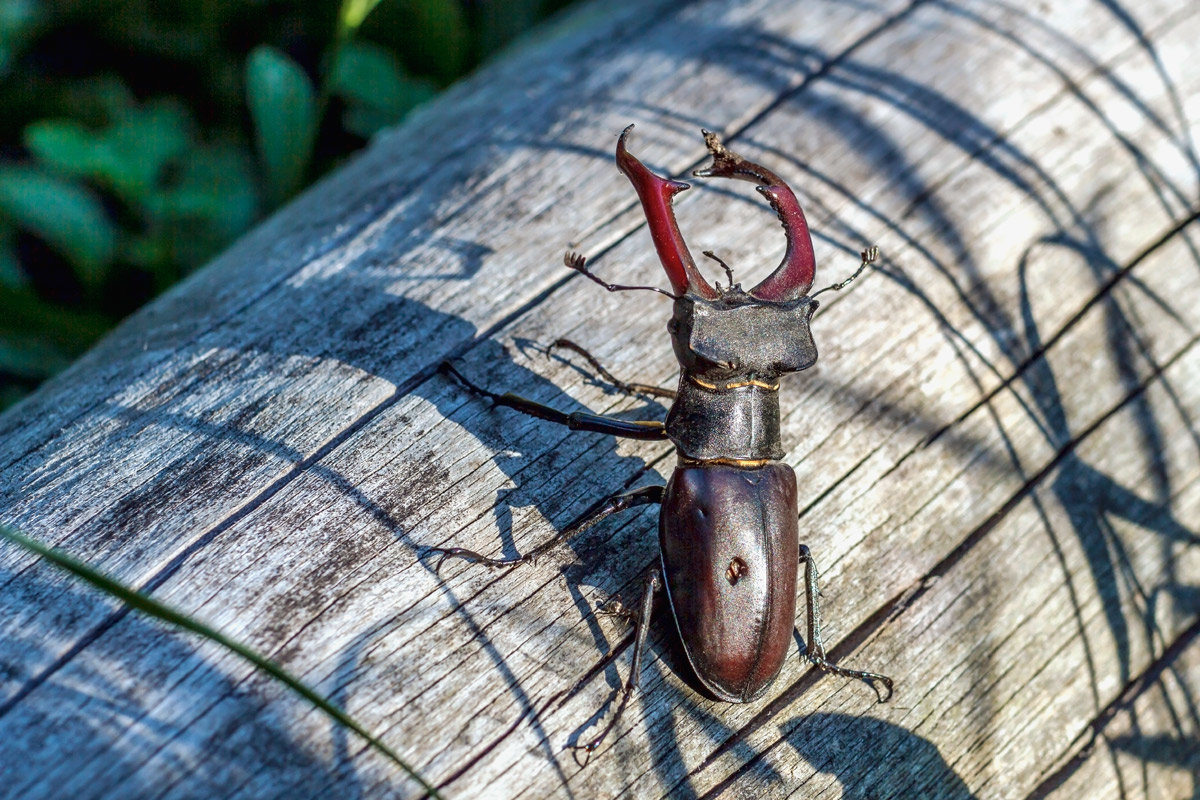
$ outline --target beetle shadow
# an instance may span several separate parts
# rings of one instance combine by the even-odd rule
[[[834,775],[845,793],[857,797],[919,796],[953,800],[972,800],[976,797],[932,743],[900,726],[876,718],[833,713],[820,712],[808,716],[788,737],[788,743],[816,772]],[[847,752],[867,752],[870,757],[847,761],[843,754]]]
[[[809,714],[788,734],[787,743],[815,774],[800,784],[790,783],[783,787],[791,793],[828,792],[828,787],[808,784],[821,775],[831,775],[848,797],[935,797],[947,800],[974,800],[976,796],[931,742],[898,725],[871,717],[824,712]],[[762,777],[760,764],[747,763],[705,794],[703,798],[715,798],[747,779],[747,769],[753,765],[755,782],[782,784],[783,780],[779,773]],[[854,759],[846,759],[846,752],[859,754]]]
[[[4,775],[3,797],[152,797],[178,793],[194,796],[229,796],[243,791],[251,795],[265,765],[285,766],[272,774],[271,790],[284,795],[339,780],[336,769],[319,747],[290,729],[295,717],[277,711],[275,701],[291,692],[262,673],[246,679],[224,659],[202,652],[195,637],[138,614],[129,614],[116,628],[97,638],[63,670],[39,686],[26,700],[6,708],[0,720],[0,774]],[[65,579],[57,570],[42,562],[18,574],[0,568],[0,577],[22,593],[53,593],[64,607],[112,607],[111,601],[88,586]],[[14,663],[5,658],[3,669],[23,672],[30,660],[44,661],[56,656],[36,630],[26,630],[4,646],[24,648],[27,661]],[[145,642],[153,641],[153,664],[148,676]],[[235,727],[222,726],[220,719],[239,720]],[[195,764],[210,764],[210,769],[188,769]],[[119,736],[112,729],[113,719],[120,721]]]

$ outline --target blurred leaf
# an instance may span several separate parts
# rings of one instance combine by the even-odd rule
[[[259,45],[249,56],[246,67],[247,100],[254,125],[259,155],[266,174],[269,193],[274,203],[279,203],[299,189],[311,157],[318,123],[314,89],[306,73],[284,53],[267,45]]]
[[[195,143],[190,116],[174,100],[161,99],[121,109],[113,123],[93,131],[71,120],[44,120],[29,126],[25,133],[26,146],[40,161],[66,175],[86,177],[115,192],[136,216],[137,232],[124,232],[118,239],[118,259],[150,271],[161,290],[220,250],[250,225],[258,213],[258,200],[249,155],[232,145],[214,147]]]
[[[53,343],[73,356],[81,353],[111,327],[112,321],[98,313],[77,311],[48,303],[37,297],[31,289],[16,289],[0,286],[0,333],[28,335]]]
[[[259,203],[250,156],[244,151],[231,145],[205,147],[194,151],[181,165],[176,185],[158,196],[154,212],[155,247],[158,255],[169,260],[176,272],[187,272],[202,265],[226,247],[230,241],[250,227],[258,215]]]
[[[347,105],[344,122],[347,129],[363,137],[369,137],[382,128],[397,122],[411,109],[435,95],[437,90],[430,82],[406,76],[392,52],[369,42],[353,41],[342,48],[331,79],[333,92],[343,98]]]
[[[394,95],[404,91],[404,79],[401,69],[393,55],[387,50],[369,42],[354,41],[347,44],[341,51],[332,73],[332,87],[334,92],[346,99],[384,108],[392,104]]]
[[[30,167],[9,166],[0,168],[0,213],[7,214],[16,225],[38,236],[69,259],[85,286],[95,287],[103,280],[114,253],[117,231],[97,197],[85,187]]]
[[[97,137],[81,124],[72,120],[57,120],[51,119],[35,122],[26,127],[24,134],[24,145],[37,159],[57,170],[72,176],[92,176],[100,170],[103,159],[97,152]]]
[[[43,380],[59,372],[71,363],[72,358],[54,345],[40,338],[27,335],[0,335],[0,372],[38,381]]]
[[[194,221],[202,220],[211,225],[218,235],[227,241],[243,233],[258,216],[259,205],[251,160],[247,152],[233,145],[216,145],[197,149],[182,163],[177,184],[163,195],[165,202],[165,212],[175,219]]]
[[[179,103],[170,99],[150,101],[140,108],[131,108],[122,113],[102,138],[106,157],[104,176],[117,193],[128,200],[139,199],[154,191],[159,183],[164,169],[187,150],[193,139],[191,123],[187,113]]]
[[[72,120],[43,120],[27,126],[24,137],[26,146],[41,162],[69,175],[89,177],[110,188],[128,202],[137,203],[155,191],[167,166],[187,150],[192,140],[191,123],[187,113],[176,101],[156,100],[139,107],[125,107],[118,111],[113,122],[104,128],[93,131]]]
[[[9,225],[0,222],[0,288],[27,290],[29,286],[28,278],[21,266],[14,247],[15,230]],[[4,309],[0,309],[1,316]]]
[[[374,11],[363,27],[361,36],[386,45],[400,55],[401,62],[411,71],[434,76],[440,83],[446,84],[462,76],[470,64],[471,33],[463,4],[458,0],[389,0]]]
[[[41,11],[34,0],[0,0],[0,78],[5,77],[25,44],[30,40],[41,20]]]

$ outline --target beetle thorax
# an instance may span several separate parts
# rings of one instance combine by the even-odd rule
[[[816,362],[817,355],[809,324],[817,302],[807,297],[781,303],[758,300],[734,287],[712,301],[688,295],[676,299],[673,317],[669,325],[674,349],[681,366],[680,388],[666,423],[667,434],[686,460],[742,463],[782,459],[783,451],[780,439],[778,383],[779,375],[804,369]]]

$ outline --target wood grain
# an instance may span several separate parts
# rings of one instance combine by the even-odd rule
[[[1200,258],[1198,125],[1200,9],[1181,0],[1126,5],[1074,0],[1034,10],[985,2],[607,4],[586,6],[455,89],[281,212],[175,291],[135,316],[67,373],[0,419],[1,517],[258,648],[320,688],[454,797],[1181,797],[1197,790],[1200,599]],[[545,355],[544,345],[562,335],[586,345],[617,375],[669,387],[676,373],[664,328],[670,304],[655,293],[610,294],[557,266],[568,245],[587,253],[604,277],[626,283],[663,283],[631,189],[610,162],[616,132],[635,121],[634,151],[656,170],[682,175],[703,161],[702,125],[791,180],[815,230],[820,286],[849,274],[862,247],[878,242],[884,261],[845,292],[825,295],[814,325],[821,362],[784,385],[784,442],[801,484],[801,528],[823,571],[826,635],[837,659],[896,677],[897,698],[879,706],[866,686],[814,674],[795,652],[767,697],[745,706],[708,701],[692,689],[664,605],[658,604],[640,695],[603,749],[585,764],[564,748],[594,731],[628,671],[630,633],[622,620],[593,614],[597,601],[635,594],[642,568],[657,557],[653,509],[619,516],[527,567],[502,573],[451,561],[437,575],[427,548],[451,544],[506,556],[530,550],[610,492],[663,481],[675,462],[669,447],[568,432],[482,403],[435,371],[445,357],[482,383],[567,409],[661,419],[664,405],[607,391],[577,359]],[[361,742],[232,656],[126,612],[23,553],[0,550],[0,796],[165,797],[416,796],[416,786]],[[680,196],[678,217],[694,252],[713,248],[747,284],[780,258],[784,239],[754,193],[714,183]]]

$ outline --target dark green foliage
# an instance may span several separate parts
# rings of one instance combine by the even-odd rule
[[[0,179],[0,409],[76,358],[117,320],[217,254],[267,212],[288,199],[383,128],[398,123],[407,113],[567,0],[345,0],[337,5],[233,0],[0,0]]]

